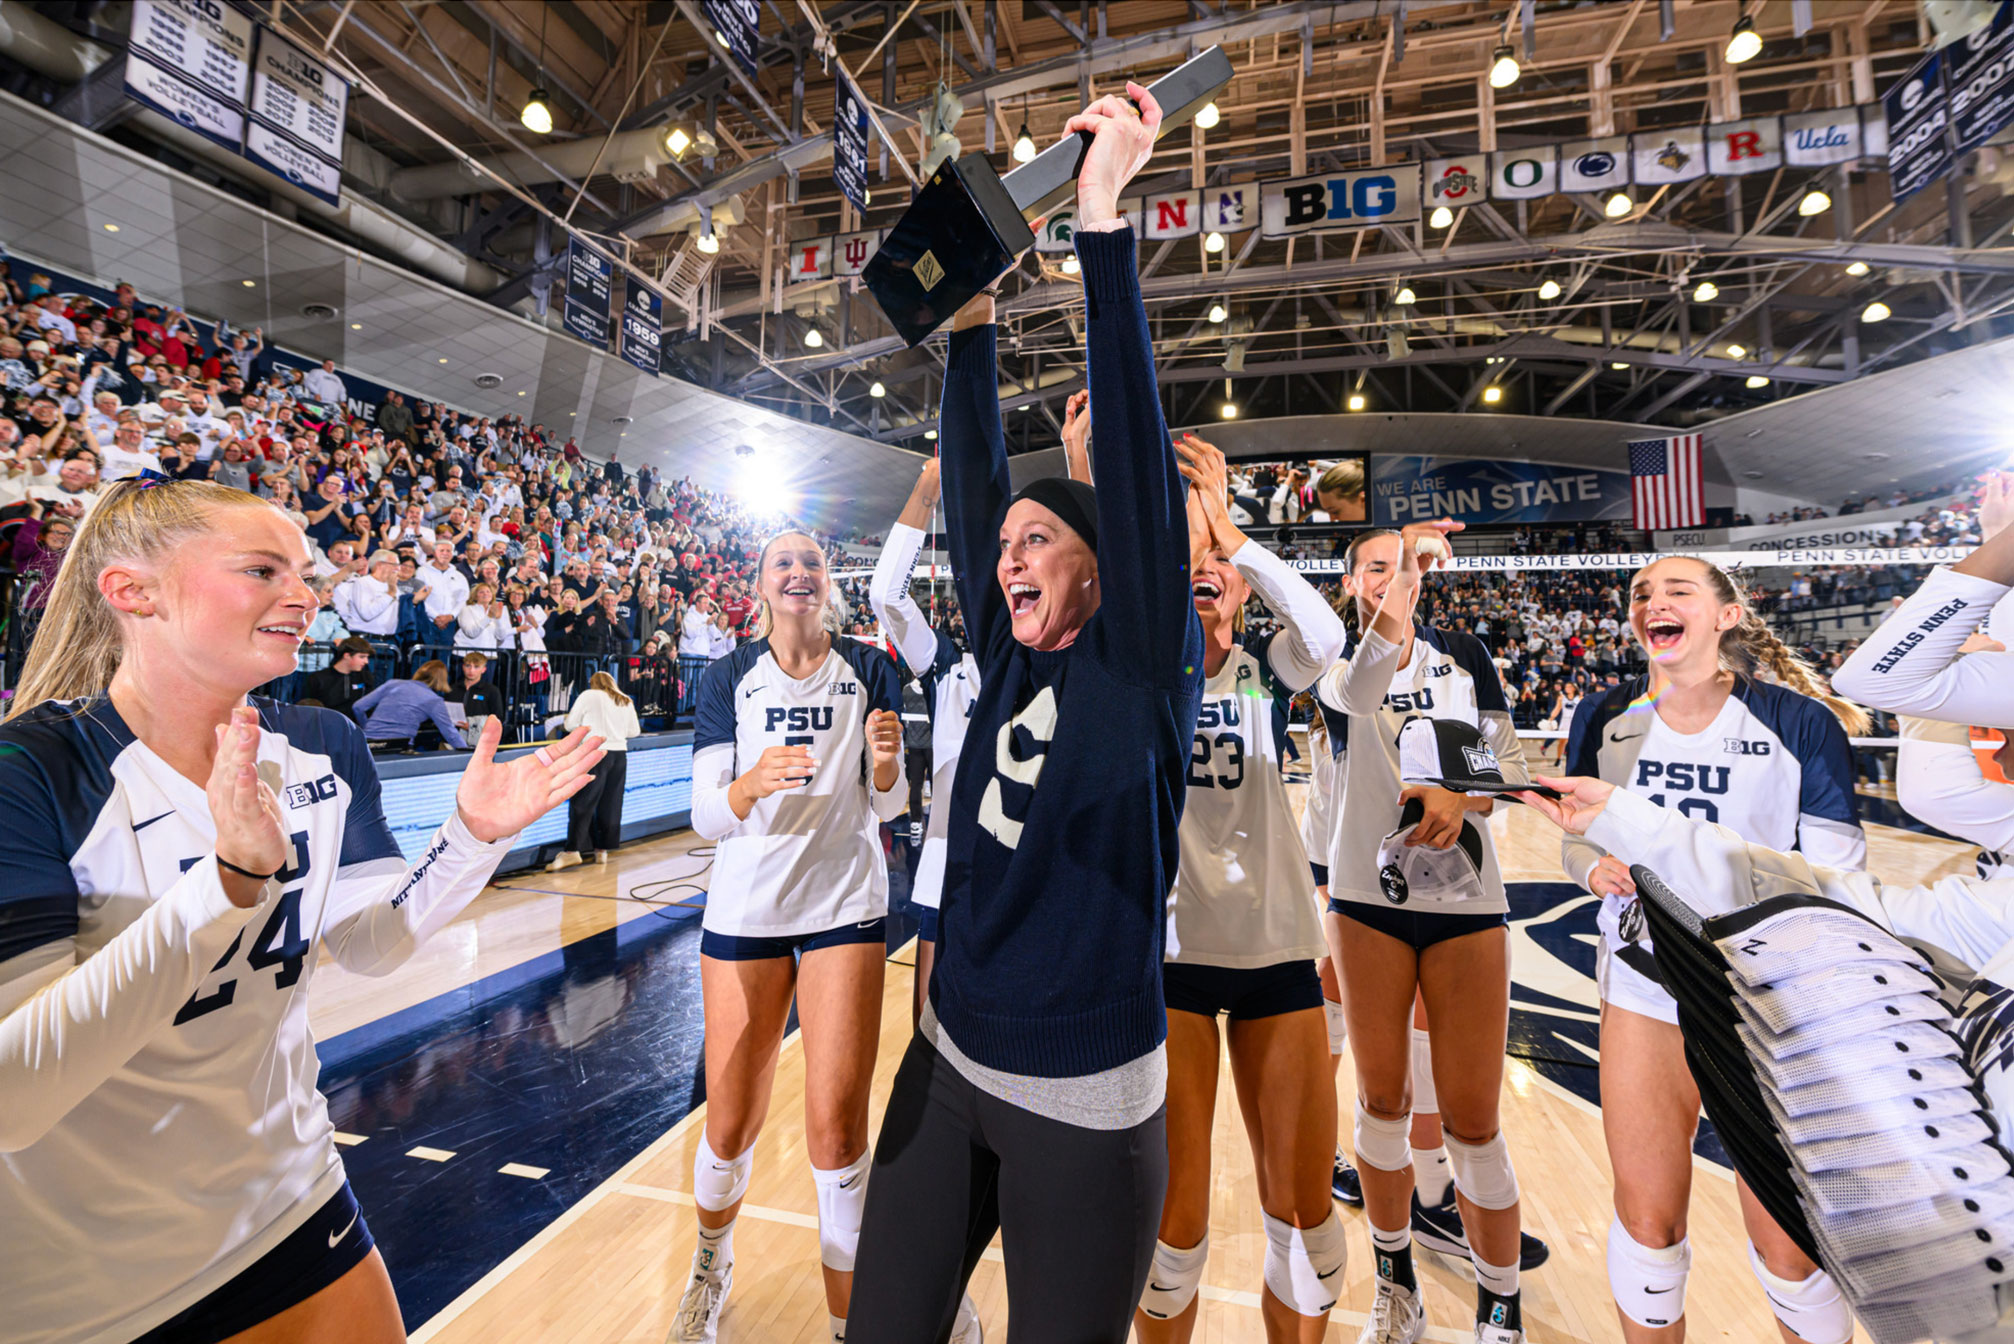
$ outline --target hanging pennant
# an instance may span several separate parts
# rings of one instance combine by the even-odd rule
[[[1037,237],[1036,248],[1038,253],[1047,254],[1066,253],[1074,250],[1075,217],[1074,207],[1062,207],[1051,212]]]
[[[1194,189],[1161,194],[1146,198],[1144,202],[1145,227],[1143,236],[1148,239],[1161,240],[1184,238],[1196,235],[1201,231],[1202,194]]]
[[[827,279],[832,275],[832,238],[828,237],[802,240],[790,245],[787,278],[791,283]]]
[[[833,244],[830,267],[832,275],[840,277],[858,276],[877,250],[882,235],[879,230],[838,235]]]
[[[1457,208],[1476,204],[1488,198],[1488,182],[1487,155],[1478,154],[1473,156],[1430,160],[1426,165],[1424,175],[1425,205],[1430,208],[1445,206]]]
[[[1203,190],[1203,227],[1209,231],[1228,233],[1242,231],[1250,227],[1246,212],[1247,193],[1253,189],[1242,185],[1208,188]]]
[[[1858,108],[1849,108],[1790,115],[1784,119],[1783,146],[1786,162],[1792,166],[1813,167],[1837,164],[1859,159],[1863,154]]]
[[[1558,165],[1555,146],[1499,152],[1494,155],[1491,193],[1496,197],[1509,200],[1534,199],[1554,194],[1558,189]]]
[[[1767,117],[1708,125],[1707,130],[1708,167],[1716,175],[1740,175],[1775,170],[1784,164],[1781,118]]]
[[[1626,136],[1612,136],[1566,143],[1560,149],[1560,190],[1564,192],[1587,192],[1610,191],[1630,184],[1630,158]]]
[[[1692,181],[1708,174],[1704,128],[1693,126],[1637,133],[1630,137],[1633,180],[1636,184],[1649,186],[1668,185]]]

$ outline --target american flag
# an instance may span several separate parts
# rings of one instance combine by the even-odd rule
[[[1705,523],[1701,458],[1702,436],[1696,433],[1628,442],[1635,528],[1644,530],[1700,527]]]

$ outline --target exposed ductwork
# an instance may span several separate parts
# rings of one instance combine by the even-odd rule
[[[465,159],[400,169],[392,173],[386,186],[396,199],[415,202],[496,190],[495,176],[527,186],[559,180],[560,175],[583,181],[591,172],[627,182],[652,181],[673,156],[664,144],[664,127],[652,127],[618,133],[609,139],[597,135],[560,143],[542,144],[537,158],[525,153],[510,153],[482,159]]]

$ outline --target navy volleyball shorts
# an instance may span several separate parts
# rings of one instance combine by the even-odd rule
[[[885,943],[885,916],[846,925],[816,933],[773,937],[728,935],[702,930],[701,954],[718,960],[735,961],[777,959],[801,955],[821,948],[863,943]]]
[[[1226,1014],[1233,1020],[1250,1020],[1323,1006],[1322,994],[1314,960],[1296,960],[1255,968],[1230,968],[1171,962],[1163,966],[1164,1000],[1167,1008],[1209,1017]]]

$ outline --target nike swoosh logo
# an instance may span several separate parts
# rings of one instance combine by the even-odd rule
[[[1322,1273],[1318,1271],[1317,1276],[1318,1280],[1325,1280],[1339,1272],[1343,1266],[1339,1265],[1327,1273]]]
[[[333,1250],[348,1234],[355,1225],[360,1215],[360,1209],[352,1214],[351,1218],[341,1231],[329,1234],[328,1247]]]
[[[755,687],[744,692],[744,698],[749,698],[760,692],[761,687]]]
[[[1173,1286],[1160,1285],[1150,1281],[1150,1290],[1160,1292],[1167,1292],[1176,1291]]]
[[[856,1183],[859,1178],[858,1174],[848,1178],[840,1183],[839,1188],[843,1190],[849,1189]]]
[[[862,921],[856,924],[856,928],[864,930],[872,927],[877,922],[871,919],[866,921]]]
[[[1619,743],[1635,739],[1643,734],[1629,734],[1619,735],[1611,734],[1608,739],[1612,743]]]
[[[132,824],[132,830],[136,833],[173,814],[172,810],[143,821]]]
[[[1662,1289],[1646,1287],[1644,1291],[1648,1294],[1653,1295],[1657,1295],[1670,1292],[1675,1291],[1675,1287],[1669,1287]]]

